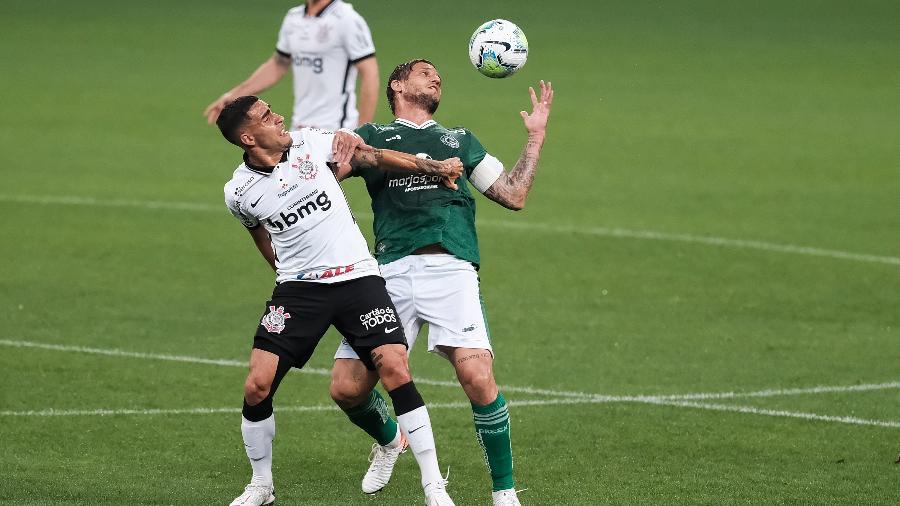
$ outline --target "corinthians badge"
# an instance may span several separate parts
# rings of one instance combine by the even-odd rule
[[[316,178],[318,170],[315,163],[308,159],[311,155],[307,154],[305,159],[297,158],[293,164],[291,164],[292,168],[297,169],[301,178],[309,180]]]
[[[279,334],[286,328],[286,320],[291,318],[291,315],[285,311],[283,306],[269,306],[269,312],[262,318],[261,323],[268,332]]]

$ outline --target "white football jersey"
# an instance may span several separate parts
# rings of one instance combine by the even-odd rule
[[[340,0],[334,0],[316,16],[306,16],[306,6],[302,5],[289,10],[283,21],[275,48],[279,53],[292,59],[294,95],[292,129],[308,126],[335,130],[342,127],[354,129],[358,126],[358,111],[356,105],[356,88],[357,70],[354,63],[375,55],[375,50],[369,28],[365,21],[350,5]]]
[[[378,267],[352,214],[341,187],[326,162],[331,161],[331,149],[334,132],[306,128],[291,133],[293,144],[275,167],[255,167],[246,160],[234,171],[233,177],[224,187],[226,206],[248,229],[263,226],[269,234],[276,257],[277,282],[304,281],[327,283],[349,280],[370,275],[380,275]]]

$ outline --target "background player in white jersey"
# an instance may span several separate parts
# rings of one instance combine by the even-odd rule
[[[492,374],[493,352],[486,318],[482,306],[477,271],[480,261],[475,224],[475,204],[466,181],[488,198],[511,210],[522,209],[532,185],[544,139],[553,97],[552,85],[540,81],[540,100],[531,88],[532,113],[520,112],[528,136],[521,155],[510,172],[505,172],[502,163],[487,152],[472,132],[464,128],[446,128],[432,120],[441,98],[442,78],[428,60],[414,60],[396,67],[388,81],[387,96],[396,121],[385,125],[367,124],[356,130],[367,144],[442,159],[459,156],[465,168],[457,189],[443,188],[434,179],[379,173],[359,166],[351,173],[365,178],[375,217],[376,254],[411,347],[424,323],[428,323],[428,349],[449,359],[471,404],[477,440],[482,448],[492,480],[492,498],[495,505],[519,506],[514,480],[508,408]],[[351,347],[344,342],[337,352],[332,381],[332,396],[339,406],[354,406],[363,401],[378,377],[365,371]],[[399,452],[388,444],[374,447],[375,457],[363,482],[363,490],[386,485]],[[453,299],[452,307],[442,303]]]
[[[251,482],[231,506],[257,506],[271,504],[275,500],[272,473],[272,442],[275,430],[272,400],[281,380],[291,367],[303,368],[329,326],[334,325],[361,358],[367,370],[379,376],[393,403],[401,431],[395,426],[379,429],[398,443],[405,437],[419,464],[427,505],[453,505],[445,490],[446,480],[440,476],[429,415],[408,370],[406,341],[380,274],[330,166],[349,160],[352,167],[367,167],[381,170],[414,171],[442,178],[450,188],[462,169],[459,159],[437,162],[387,150],[358,147],[362,140],[350,131],[341,134],[309,128],[287,133],[281,116],[272,112],[266,103],[251,95],[229,102],[216,122],[225,138],[244,149],[244,160],[225,187],[226,206],[248,229],[261,254],[277,273],[277,284],[255,334],[248,375],[245,383],[241,430],[253,473]],[[380,396],[368,391],[374,409],[368,416],[380,417],[387,410]]]
[[[284,19],[276,42],[276,52],[243,82],[234,87],[208,106],[204,113],[209,123],[213,123],[224,106],[234,98],[245,95],[255,95],[277,84],[292,67],[293,71],[294,103],[291,130],[306,126],[335,130],[342,127],[355,128],[374,119],[379,89],[379,71],[369,26],[351,5],[340,0],[308,0],[306,4],[290,9]],[[358,109],[356,95],[357,76],[360,82]]]

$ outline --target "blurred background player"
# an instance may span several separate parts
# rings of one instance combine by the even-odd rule
[[[209,123],[215,122],[222,108],[233,99],[245,95],[256,95],[278,83],[291,67],[293,71],[294,105],[290,131],[305,126],[334,130],[344,127],[351,128],[373,121],[379,92],[379,71],[370,30],[366,22],[350,5],[340,0],[310,0],[303,5],[290,9],[284,19],[278,35],[275,53],[244,81],[228,91],[208,106],[204,113]],[[358,104],[356,94],[357,76],[360,90]]]
[[[272,443],[275,433],[273,398],[282,379],[291,368],[302,368],[331,324],[359,354],[366,370],[378,376],[389,393],[401,427],[420,467],[427,505],[453,506],[439,471],[429,414],[408,370],[406,339],[396,320],[396,311],[384,287],[384,281],[329,165],[348,162],[353,166],[436,175],[450,187],[463,169],[458,159],[437,162],[387,150],[359,147],[360,137],[348,131],[334,133],[308,127],[291,133],[285,130],[282,116],[272,112],[268,105],[254,96],[243,96],[227,104],[216,122],[225,138],[244,150],[244,158],[225,187],[225,201],[230,211],[246,227],[259,251],[276,272],[276,286],[256,331],[244,392],[241,431],[253,472],[252,480],[230,506],[262,506],[275,502],[272,472]],[[393,421],[380,427],[396,439],[402,439]],[[387,413],[382,398],[379,410]]]
[[[528,136],[523,150],[512,171],[506,172],[501,162],[487,152],[473,133],[463,128],[445,128],[432,120],[441,99],[442,79],[431,62],[419,59],[396,66],[388,81],[387,98],[396,119],[388,125],[366,124],[356,130],[366,143],[440,160],[458,156],[466,169],[455,190],[441,186],[437,178],[386,173],[364,168],[338,171],[339,178],[357,174],[365,179],[374,212],[375,252],[388,290],[400,316],[411,349],[424,322],[429,324],[428,349],[450,360],[460,383],[471,403],[477,440],[482,447],[492,480],[494,505],[519,505],[514,482],[509,416],[505,400],[497,387],[492,370],[493,354],[477,276],[480,260],[475,224],[475,203],[466,181],[488,198],[509,209],[521,210],[533,183],[553,99],[551,83],[540,82],[540,98],[529,88],[533,111],[520,113]],[[366,371],[351,347],[344,341],[336,352],[331,393],[336,403],[351,414],[354,406],[364,405],[378,376]],[[373,448],[373,461],[363,480],[363,490],[369,493],[386,485],[399,452],[397,446],[380,441]]]

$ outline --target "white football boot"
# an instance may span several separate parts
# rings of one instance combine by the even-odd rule
[[[425,487],[425,494],[426,498],[425,502],[426,506],[455,506],[455,504],[447,493],[446,488],[448,481],[445,479],[441,479],[436,482],[427,484]]]
[[[270,505],[275,502],[274,490],[273,486],[251,484],[246,485],[244,492],[232,501],[230,506],[259,506]]]
[[[513,487],[513,489],[508,489],[492,492],[493,504],[495,506],[522,506],[518,499],[516,491]]]
[[[397,447],[393,448],[387,445],[383,446],[374,443],[369,458],[370,465],[362,481],[362,489],[364,493],[369,494],[377,493],[387,485],[392,475],[393,470],[400,454],[405,452],[408,447],[408,443],[405,437],[401,435],[401,439],[400,443]]]

